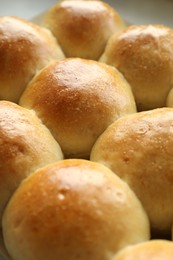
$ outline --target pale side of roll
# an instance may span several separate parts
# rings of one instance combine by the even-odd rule
[[[51,7],[46,13],[43,19],[41,24],[50,30],[54,36],[55,36],[59,43],[67,58],[68,57],[77,57],[98,60],[103,52],[107,42],[109,38],[113,33],[123,31],[126,27],[125,22],[118,12],[108,4],[102,1],[95,1],[75,0],[71,1],[65,0],[66,1],[61,1]]]
[[[162,25],[154,25],[151,24],[147,25],[135,25],[129,26],[123,33],[112,35],[100,60],[101,61],[114,66],[122,73],[130,84],[136,100],[138,111],[144,110],[148,110],[165,106],[167,97],[173,86],[173,45],[173,29]]]
[[[169,93],[166,100],[166,106],[169,107],[173,107],[173,88],[172,88]]]
[[[113,255],[120,249],[127,245],[134,244],[150,239],[150,231],[148,218],[141,204],[129,186],[111,171],[102,165],[87,160],[75,159],[66,159],[47,166],[37,171],[24,180],[12,197],[6,208],[3,218],[3,232],[5,244],[9,253],[13,260],[55,260],[59,259],[68,260],[74,260],[78,259],[87,260],[110,260]]]
[[[21,95],[27,84],[31,79],[39,70],[45,66],[51,61],[55,59],[63,59],[64,55],[55,38],[50,32],[50,31],[40,27],[35,24],[18,17],[2,16],[0,19],[0,86],[0,100],[7,100],[15,102],[19,102],[18,101]]]
[[[153,232],[157,235],[170,235],[173,222],[173,208],[172,204],[173,198],[173,120],[173,108],[161,108],[149,111],[141,112],[131,115],[125,116],[113,123],[98,139],[92,149],[90,158],[92,161],[96,161],[107,166],[129,184],[129,185],[135,192],[142,203],[148,214]]]
[[[53,137],[50,132],[42,123],[37,117],[34,112],[27,110],[23,108],[18,105],[8,101],[0,101],[0,199],[0,228],[1,226],[1,220],[4,209],[8,201],[19,184],[24,179],[34,171],[39,168],[44,166],[50,163],[63,159],[63,155],[60,147]]]
[[[123,115],[136,112],[136,106],[130,86],[120,73],[115,69],[110,66],[100,63],[96,61],[77,58],[69,58],[62,61],[56,61],[51,63],[39,73],[36,76],[27,87],[20,100],[20,105],[34,110],[51,132],[60,145],[66,157],[88,158],[92,146],[98,137],[107,127],[110,124]]]
[[[132,246],[128,246],[120,251],[116,256],[110,260],[172,260],[173,258],[173,243],[172,241],[164,240],[152,240],[150,241],[145,242]]]

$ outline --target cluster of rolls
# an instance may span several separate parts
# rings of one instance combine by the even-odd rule
[[[19,260],[138,260],[147,259],[172,260],[173,244],[171,237],[173,226],[173,96],[173,29],[160,25],[128,25],[116,10],[106,3],[98,0],[62,0],[45,12],[39,24],[17,17],[5,16],[0,18],[0,228],[0,250],[4,259]]]

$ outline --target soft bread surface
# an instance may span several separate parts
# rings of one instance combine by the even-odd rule
[[[152,240],[150,241],[145,242],[132,246],[128,246],[124,249],[119,252],[112,260],[172,260],[173,258],[173,242],[165,240]]]
[[[62,159],[63,155],[59,145],[52,136],[49,131],[41,122],[36,116],[33,112],[27,110],[11,102],[7,101],[0,101],[0,170],[0,228],[1,226],[1,220],[4,209],[9,199],[22,180],[25,178],[38,168],[50,163]]]
[[[51,31],[58,41],[66,56],[67,57],[78,57],[97,60],[103,52],[108,39],[113,33],[121,31],[125,28],[125,23],[121,16],[108,4],[101,1],[96,1],[74,0],[72,1],[60,1],[47,11],[42,23],[46,27]]]
[[[18,102],[19,98],[27,84],[35,74],[49,62],[54,59],[61,59],[65,57],[58,45],[56,40],[53,36],[49,31],[21,18],[15,17],[4,16],[0,18],[0,84],[0,100],[7,100],[15,102]]]
[[[35,110],[37,114],[43,122],[49,128],[53,135],[60,145],[66,157],[75,157],[88,158],[92,146],[98,137],[107,127],[110,124],[118,118],[123,115],[136,112],[136,105],[129,85],[120,73],[115,69],[107,65],[95,61],[76,58],[71,58],[60,61],[56,61],[51,63],[39,73],[36,76],[27,87],[20,100],[20,105]]]
[[[162,108],[149,111],[141,112],[123,117],[112,124],[97,140],[91,152],[91,160],[99,162],[107,166],[128,183],[135,192],[142,203],[148,214],[150,219],[152,229],[159,234],[168,234],[170,235],[173,222],[173,209],[172,205],[173,197],[173,133],[173,108]]]
[[[59,259],[68,260],[74,260],[78,259],[87,260],[110,260],[117,250],[127,245],[149,240],[149,225],[148,218],[139,201],[127,184],[107,168],[99,164],[85,160],[77,159],[69,159],[60,161],[38,170],[27,178],[19,187],[8,204],[3,217],[3,231],[5,243],[9,253],[14,260],[55,260]]]
[[[160,25],[131,25],[123,33],[112,35],[100,60],[101,61],[114,66],[122,73],[130,84],[136,100],[138,111],[145,110],[149,110],[155,108],[164,107],[166,104],[166,100],[169,92],[173,86],[173,50],[172,52],[173,44],[173,32],[172,28]]]

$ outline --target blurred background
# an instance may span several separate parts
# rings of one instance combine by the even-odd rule
[[[124,19],[130,23],[136,24],[159,23],[173,27],[173,0],[107,0],[107,2],[111,5],[122,15]],[[15,0],[11,1],[7,0],[0,0],[0,16],[7,15],[16,15],[27,19],[31,19],[39,14],[43,12],[52,5],[59,1],[55,0],[34,0],[36,1],[30,0]]]

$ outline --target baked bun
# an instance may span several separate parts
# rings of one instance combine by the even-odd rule
[[[153,240],[145,242],[132,246],[128,246],[124,249],[119,252],[112,260],[157,260],[172,260],[173,258],[173,242],[165,240]]]
[[[22,182],[18,189],[11,199],[7,207],[3,216],[3,231],[5,244],[10,255],[13,259],[23,259],[28,260],[40,259],[45,260],[49,259],[54,260],[60,259],[67,260],[74,260],[78,259],[87,260],[110,260],[117,250],[128,245],[148,240],[150,238],[148,217],[136,196],[126,183],[108,169],[102,165],[85,160],[77,159],[70,159],[60,161],[38,170]]]
[[[82,58],[98,60],[103,52],[107,42],[109,38],[113,33],[121,31],[126,27],[123,19],[118,13],[118,12],[109,5],[101,1],[69,0],[59,2],[50,8],[46,13],[41,24],[46,27],[51,31],[58,41],[67,58],[68,57],[78,57]]]
[[[63,155],[59,145],[52,136],[49,131],[41,122],[36,116],[34,112],[27,110],[23,108],[18,105],[8,101],[0,101],[0,170],[0,229],[1,227],[1,220],[4,209],[9,199],[12,195],[14,191],[18,186],[21,181],[37,169],[57,160],[63,159]]]
[[[173,197],[173,127],[173,108],[161,108],[154,110],[136,113],[136,114],[125,116],[113,123],[97,140],[91,152],[91,160],[101,163],[107,166],[129,184],[129,186],[133,189],[143,205],[148,214],[153,232],[154,235],[170,235],[173,222],[173,209],[172,205]]]
[[[69,58],[59,62],[57,61],[51,63],[39,73],[36,76],[30,83],[24,92],[20,100],[20,105],[30,109],[34,109],[45,125],[49,128],[53,135],[60,145],[66,158],[88,158],[90,153],[91,148],[99,135],[106,129],[108,125],[121,116],[130,113],[136,112],[136,105],[129,85],[120,73],[110,66],[95,61],[76,58]]]
[[[101,61],[114,66],[122,73],[130,84],[136,100],[138,111],[147,110],[166,106],[166,99],[169,92],[173,85],[173,50],[172,52],[173,45],[173,29],[160,25],[131,25],[122,33],[113,35],[110,39],[106,47],[105,51],[100,60]]]
[[[0,100],[7,100],[17,102],[26,85],[37,72],[39,70],[49,63],[48,62],[54,59],[61,59],[65,57],[58,45],[56,40],[51,33],[47,30],[27,21],[20,18],[4,16],[0,18],[0,84]]]

